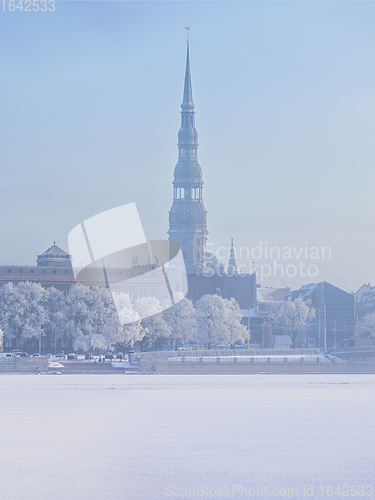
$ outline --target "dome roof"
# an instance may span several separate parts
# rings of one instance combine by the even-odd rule
[[[195,144],[193,145],[198,145],[198,133],[195,127],[191,126],[185,126],[180,128],[178,135],[178,144],[181,145],[190,145]]]
[[[191,182],[202,183],[202,171],[198,161],[194,160],[195,161],[187,160],[180,160],[177,164],[174,171],[174,183],[188,182],[191,183]]]

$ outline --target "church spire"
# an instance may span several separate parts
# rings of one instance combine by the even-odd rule
[[[192,90],[191,77],[190,68],[189,45],[189,40],[187,43],[187,55],[186,62],[185,81],[184,86],[183,101],[181,106],[182,110],[187,110],[192,111],[194,110],[194,106],[192,94]]]
[[[174,189],[173,203],[169,215],[169,239],[178,243],[182,247],[187,273],[204,273],[207,232],[207,213],[203,204],[202,193],[203,188],[202,171],[197,158],[198,144],[198,135],[195,125],[195,114],[192,93],[190,66],[189,40],[187,46],[186,66],[183,97],[183,101],[181,105],[181,125],[178,135],[178,147],[179,155],[177,164],[175,168],[173,185]]]
[[[231,246],[229,258],[229,261],[227,269],[227,273],[228,275],[232,275],[237,273],[236,259],[234,246],[233,243],[233,237],[231,240]]]

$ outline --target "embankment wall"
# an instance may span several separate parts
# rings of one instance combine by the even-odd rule
[[[312,362],[308,361],[298,362],[228,362],[174,362],[168,361],[167,357],[149,357],[145,358],[140,358],[138,366],[139,372],[152,372],[162,374],[235,374],[258,373],[351,373],[375,373],[375,363],[345,363],[323,362]]]
[[[14,362],[0,362],[0,373],[5,373],[26,372],[34,373],[38,368],[42,371],[48,371],[49,367],[48,359],[43,357],[36,357],[18,358],[18,356]]]

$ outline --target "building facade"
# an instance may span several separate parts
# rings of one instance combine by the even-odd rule
[[[75,284],[75,279],[72,268],[70,255],[60,248],[54,243],[51,247],[41,254],[37,256],[37,266],[0,266],[0,287],[10,282],[16,284],[27,281],[40,284],[44,287],[54,287],[64,292],[68,292],[71,287]]]
[[[318,283],[305,285],[298,290],[291,292],[291,299],[294,300],[298,297],[302,297],[304,301],[309,301],[309,305],[314,308],[316,314],[314,319],[306,330],[306,335],[307,339],[314,339],[316,347],[326,350],[345,339],[350,339],[354,338],[354,295],[343,290],[325,281]]]

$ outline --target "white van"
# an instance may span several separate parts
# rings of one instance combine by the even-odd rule
[[[16,355],[13,353],[0,353],[0,363],[3,362],[15,362],[16,360]]]

